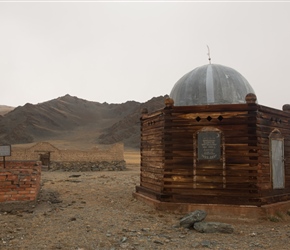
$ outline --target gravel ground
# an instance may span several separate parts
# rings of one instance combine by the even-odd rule
[[[42,172],[42,188],[37,205],[32,210],[0,213],[1,222],[0,231],[0,249],[102,249],[106,250],[129,249],[243,249],[290,249],[290,218],[287,214],[265,220],[250,220],[213,218],[209,214],[205,221],[215,221],[228,223],[234,226],[234,234],[205,234],[179,227],[179,221],[184,215],[167,212],[157,211],[141,202],[134,199],[132,193],[139,182],[139,167],[135,165],[129,165],[127,171],[115,172]]]

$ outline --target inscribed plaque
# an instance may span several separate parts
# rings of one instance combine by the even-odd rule
[[[203,131],[198,133],[198,160],[220,160],[221,154],[221,150],[220,146],[221,140],[220,132],[212,131]]]

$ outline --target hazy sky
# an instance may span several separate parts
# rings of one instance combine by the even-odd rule
[[[290,103],[290,2],[257,2],[253,3],[241,2],[160,2],[156,1],[146,2],[64,2],[50,1],[42,2],[0,1],[0,76],[1,90],[0,105],[18,106],[27,103],[38,104],[68,94],[91,101],[114,103],[120,103],[132,100],[143,102],[157,96],[169,94],[175,83],[185,74],[195,68],[208,63],[207,44],[210,48],[213,63],[220,64],[234,68],[246,78],[254,89],[260,104],[280,109],[284,103]]]

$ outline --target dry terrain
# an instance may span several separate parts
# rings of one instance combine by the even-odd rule
[[[117,172],[42,172],[42,189],[37,204],[32,210],[5,212],[0,213],[1,224],[0,229],[0,249],[102,249],[106,250],[123,249],[227,249],[290,249],[290,231],[289,216],[281,214],[277,217],[266,220],[245,220],[229,218],[216,218],[209,215],[205,220],[231,223],[234,227],[234,234],[203,234],[193,230],[187,230],[178,226],[180,219],[183,215],[177,213],[157,211],[132,197],[135,187],[139,182],[139,156],[137,151],[126,151],[125,155],[127,162],[127,171]]]

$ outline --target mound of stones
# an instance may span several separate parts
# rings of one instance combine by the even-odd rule
[[[222,233],[229,234],[233,233],[234,229],[231,224],[216,222],[206,222],[204,221],[207,215],[206,211],[200,210],[196,210],[192,212],[183,217],[180,221],[180,226],[185,228],[192,229],[193,229],[201,233]]]

